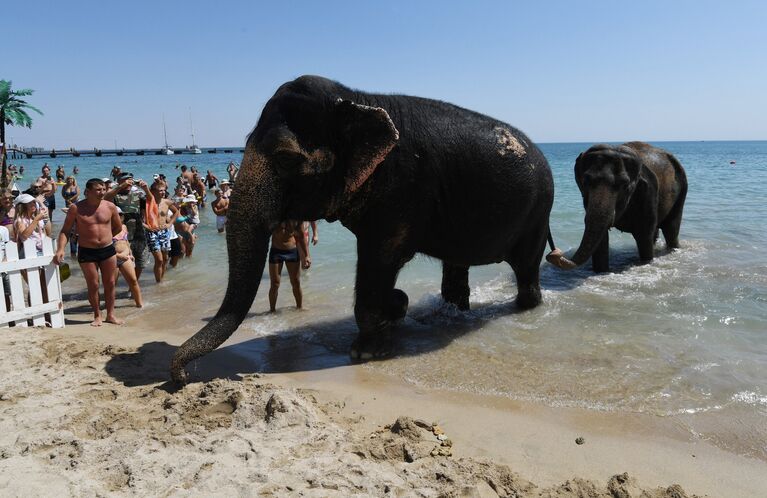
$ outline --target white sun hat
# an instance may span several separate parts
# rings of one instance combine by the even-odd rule
[[[13,201],[13,205],[15,206],[19,204],[24,204],[32,202],[36,200],[32,195],[25,193],[23,193],[16,197],[17,198]]]

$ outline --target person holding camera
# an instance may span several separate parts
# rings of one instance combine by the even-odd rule
[[[131,251],[135,260],[136,274],[138,280],[146,263],[146,235],[144,227],[144,223],[146,208],[146,196],[150,194],[148,185],[142,180],[134,180],[133,173],[123,172],[118,176],[116,185],[104,195],[104,200],[111,201],[121,209],[124,214],[124,222],[127,228]]]

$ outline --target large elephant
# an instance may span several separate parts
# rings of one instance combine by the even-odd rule
[[[659,228],[663,233],[667,247],[673,249],[679,246],[678,238],[688,185],[684,168],[671,153],[642,142],[629,142],[619,146],[597,144],[578,156],[574,169],[576,182],[581,192],[586,211],[584,232],[581,243],[571,260],[563,257],[553,263],[564,269],[571,269],[581,265],[591,258],[594,271],[605,272],[609,270],[609,228],[613,226],[624,232],[631,233],[636,242],[640,258],[643,262],[652,261]]]
[[[365,359],[389,354],[388,324],[405,316],[409,298],[395,286],[399,270],[419,252],[443,261],[442,296],[462,309],[469,308],[468,270],[470,266],[507,261],[515,272],[518,290],[516,304],[523,309],[540,304],[539,267],[547,239],[554,189],[550,167],[539,149],[519,130],[489,117],[443,102],[417,97],[363,93],[322,77],[304,76],[282,85],[265,105],[257,125],[248,138],[242,165],[231,199],[227,227],[229,278],[224,301],[214,318],[176,351],[171,367],[172,378],[178,382],[185,381],[184,365],[218,347],[231,335],[245,317],[255,297],[264,267],[271,231],[282,220],[338,220],[357,236],[357,258],[354,314],[360,334],[352,346],[351,357]]]

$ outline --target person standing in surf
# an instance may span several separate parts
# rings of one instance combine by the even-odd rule
[[[99,271],[103,282],[106,311],[106,322],[121,325],[124,321],[115,317],[115,276],[117,269],[117,257],[112,238],[122,231],[122,224],[115,204],[103,200],[107,188],[102,180],[95,178],[88,181],[85,188],[85,199],[74,204],[69,208],[58,238],[57,250],[52,262],[59,265],[64,259],[64,249],[67,245],[70,231],[75,223],[79,242],[78,255],[78,262],[82,270],[88,289],[88,299],[95,317],[90,326],[102,326],[100,306],[99,285]]]

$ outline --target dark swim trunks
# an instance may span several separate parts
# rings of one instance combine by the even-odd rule
[[[170,249],[169,256],[172,257],[180,256],[182,255],[181,244],[180,238],[170,239]]]
[[[102,248],[87,248],[80,245],[78,249],[78,262],[81,263],[93,262],[98,263],[116,255],[116,250],[112,244]]]
[[[297,248],[284,250],[271,247],[269,254],[269,264],[277,264],[281,262],[299,262],[299,254]]]

